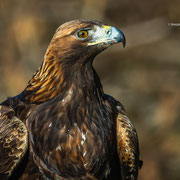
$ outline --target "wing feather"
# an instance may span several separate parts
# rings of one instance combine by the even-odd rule
[[[14,115],[14,111],[10,108],[2,105],[0,107],[0,179],[6,179],[11,175],[13,171],[18,165],[27,150],[28,144],[28,136],[26,127],[24,123]]]
[[[114,99],[114,98],[108,95],[105,95],[105,96],[113,111],[115,115],[116,131],[117,152],[117,154],[119,157],[120,166],[121,170],[120,175],[121,173],[121,179],[124,180],[137,180],[139,167],[140,169],[142,165],[142,161],[139,158],[139,147],[138,138],[136,130],[134,126],[127,116],[126,116],[124,108],[122,104]],[[118,167],[118,163],[113,162],[115,163]],[[115,158],[117,157],[116,155]]]
[[[138,176],[138,170],[140,166],[139,155],[139,146],[137,133],[135,128],[129,119],[125,114],[124,112],[120,111],[119,110],[116,121],[117,143],[117,150],[119,157],[121,166],[121,170],[122,180],[136,180]]]

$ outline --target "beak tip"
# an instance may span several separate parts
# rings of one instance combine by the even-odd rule
[[[124,35],[124,38],[122,42],[123,46],[124,49],[126,45],[126,40]]]
[[[120,36],[120,42],[122,42],[123,46],[124,49],[126,45],[126,40],[125,36],[123,32],[119,30]]]
[[[116,43],[122,42],[123,46],[124,49],[126,44],[126,39],[124,34],[120,29],[116,28],[115,29],[113,26],[112,31],[114,35],[114,37],[113,37],[116,41]]]

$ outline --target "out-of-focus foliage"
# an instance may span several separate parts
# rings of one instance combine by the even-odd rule
[[[110,25],[118,26],[125,33],[127,40],[127,47],[124,49],[119,45],[110,48],[97,57],[94,63],[96,69],[101,77],[105,92],[112,95],[123,103],[129,116],[136,126],[139,136],[141,154],[141,158],[144,162],[144,166],[140,172],[140,180],[180,180],[180,86],[180,26],[172,26],[172,23],[180,23],[180,0],[166,1],[157,0],[147,1],[142,0],[136,1],[128,0],[124,1],[114,0],[50,0],[33,0],[29,1],[25,0],[0,0],[0,100],[2,101],[8,96],[13,96],[21,92],[25,87],[28,81],[42,62],[44,54],[49,42],[58,26],[67,21],[74,19],[93,19],[102,21]]]

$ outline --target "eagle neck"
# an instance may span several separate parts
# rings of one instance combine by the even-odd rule
[[[74,70],[71,70],[69,73],[69,80],[70,84],[69,88],[73,88],[75,93],[75,97],[77,97],[81,100],[84,100],[88,98],[93,101],[98,101],[100,104],[104,99],[104,94],[102,86],[99,78],[90,61],[87,61],[89,62],[80,66],[78,65],[77,67],[73,66]]]
[[[92,65],[93,59],[95,58],[86,58],[78,61],[74,61],[77,63],[67,63],[64,58],[61,62],[58,58],[58,61],[50,58],[44,60],[44,61],[40,67],[29,82],[23,93],[25,100],[31,103],[39,104],[46,101],[51,99],[60,94],[64,94],[72,88],[74,92],[78,92],[79,98],[86,96],[90,97],[95,97],[99,102],[103,100],[104,94],[101,83],[97,74]],[[50,57],[52,56],[47,56]]]

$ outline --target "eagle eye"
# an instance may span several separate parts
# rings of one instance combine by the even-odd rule
[[[77,36],[79,39],[83,39],[87,38],[88,34],[88,31],[86,30],[82,30],[78,32],[77,31]]]

